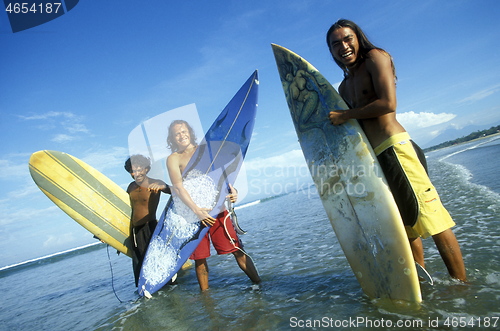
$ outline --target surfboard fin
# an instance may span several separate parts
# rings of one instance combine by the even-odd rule
[[[144,285],[143,285],[140,292],[139,293],[139,294],[143,293],[141,294],[148,299],[151,299],[152,297],[152,295],[146,290]]]
[[[418,276],[429,283],[431,285],[435,284],[434,283],[433,279],[423,266],[422,266],[417,262],[415,262],[417,269]]]

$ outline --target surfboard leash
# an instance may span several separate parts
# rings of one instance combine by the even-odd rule
[[[229,240],[233,246],[239,250],[246,256],[251,260],[254,265],[258,275],[260,275],[260,274],[256,265],[255,262],[251,256],[242,249],[240,247],[236,246],[235,242],[231,235],[229,233],[227,229],[226,222],[229,217],[233,214],[235,215],[234,209],[232,209],[225,217],[223,223],[225,232],[229,239]]]
[[[234,204],[230,201],[232,200],[228,199],[228,207],[229,215],[232,215],[231,220],[233,224],[233,226],[238,234],[242,235],[247,233],[247,231],[243,230],[239,225],[237,218],[237,216],[234,209]]]
[[[110,257],[109,248],[111,246],[107,245],[107,249],[108,261],[110,266],[111,276],[111,283],[113,291],[113,292],[115,296],[118,300],[120,303],[124,303],[118,296],[115,289],[114,284],[114,276],[113,269]]]

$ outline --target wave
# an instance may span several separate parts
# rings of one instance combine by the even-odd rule
[[[0,272],[8,270],[12,270],[30,266],[34,264],[40,263],[46,261],[52,262],[53,259],[65,257],[69,255],[74,255],[74,253],[79,252],[88,248],[103,244],[104,243],[98,242],[93,243],[74,248],[59,252],[41,257],[37,258],[6,266],[0,268]]]
[[[245,208],[256,205],[262,202],[260,201],[262,200],[258,200],[254,201],[251,202],[247,203],[246,203],[240,206],[235,206],[235,208],[233,209],[237,210]]]
[[[279,198],[287,195],[290,194],[290,192],[288,192],[286,193],[280,194],[272,196],[271,196],[261,199],[261,202],[265,202]],[[291,193],[295,193],[296,191],[292,192]]]
[[[437,172],[433,182],[440,182],[447,187],[440,194],[444,196],[448,196],[448,200],[464,199],[468,196],[473,196],[477,197],[481,196],[483,201],[488,200],[491,208],[497,209],[500,205],[500,194],[491,187],[484,183],[474,182],[474,174],[472,170],[461,164],[453,163],[448,160],[439,159],[434,163],[429,163],[430,167],[435,164],[436,168],[430,169],[430,173]],[[492,179],[496,181],[496,176]],[[470,192],[466,194],[465,192]]]
[[[464,144],[464,148],[446,155],[439,159],[441,161],[445,160],[457,154],[468,151],[474,149],[475,149],[484,145],[492,142],[496,140],[500,139],[500,137],[496,136],[495,137],[487,138],[483,138],[478,141],[474,141],[477,143],[472,145],[468,144]]]
[[[317,190],[314,183],[308,183],[304,187],[300,187],[295,190],[274,195],[263,198],[261,198],[261,199],[248,204],[254,204],[267,202],[282,197],[293,194],[306,193],[310,196],[312,192],[312,195],[317,195]]]

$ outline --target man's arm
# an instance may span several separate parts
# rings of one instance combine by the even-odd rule
[[[154,192],[155,193],[162,192],[166,194],[171,194],[171,188],[166,183],[161,180],[154,180],[148,187],[149,190]]]

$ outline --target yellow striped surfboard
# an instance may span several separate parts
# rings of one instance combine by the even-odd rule
[[[68,154],[62,152],[43,150],[32,154],[29,163],[29,167],[32,178],[43,193],[73,219],[104,242],[126,255],[131,256],[130,225],[131,210],[129,197],[125,190],[101,173],[84,162]]]

